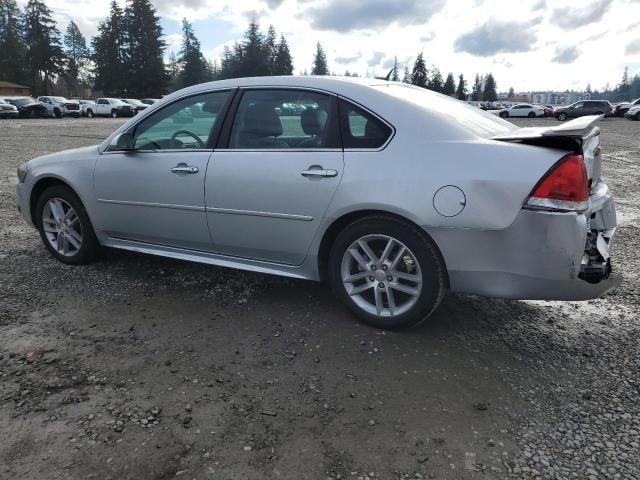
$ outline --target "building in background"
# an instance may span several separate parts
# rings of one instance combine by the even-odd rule
[[[31,88],[27,86],[17,84],[10,82],[4,81],[0,81],[0,95],[9,96],[31,96]]]

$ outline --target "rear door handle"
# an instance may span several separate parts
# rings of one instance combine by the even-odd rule
[[[315,169],[310,168],[310,169],[300,172],[302,176],[307,177],[335,177],[339,174],[337,170],[330,169],[314,168]]]
[[[198,168],[193,166],[189,166],[185,163],[181,163],[170,169],[172,170],[170,171],[175,174],[195,174],[199,172]]]

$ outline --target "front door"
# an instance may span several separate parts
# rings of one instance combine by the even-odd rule
[[[294,265],[302,264],[340,180],[343,170],[343,153],[340,145],[336,96],[296,89],[248,89],[243,91],[234,118],[229,119],[231,127],[221,146],[212,156],[206,178],[205,197],[209,227],[217,252],[228,255]]]
[[[212,246],[206,220],[204,196],[204,182],[207,165],[212,151],[213,137],[219,114],[229,96],[230,91],[218,91],[190,96],[176,101],[160,109],[142,120],[130,130],[133,137],[133,151],[107,151],[98,158],[95,169],[94,186],[98,209],[99,228],[112,237],[168,246],[200,250],[211,250]]]

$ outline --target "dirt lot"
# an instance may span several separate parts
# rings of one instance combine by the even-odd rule
[[[640,479],[640,279],[640,201],[640,123],[611,118],[601,123],[605,178],[616,195],[620,222],[615,243],[614,266],[626,276],[621,289],[598,301],[569,303],[503,301],[450,295],[428,324],[407,332],[387,333],[359,325],[330,295],[322,285],[114,251],[93,265],[73,268],[62,265],[48,256],[36,232],[23,223],[14,206],[15,166],[40,154],[97,143],[115,128],[120,119],[0,121],[0,478],[5,479],[368,479],[438,478],[443,479]],[[554,120],[520,121],[526,125]]]

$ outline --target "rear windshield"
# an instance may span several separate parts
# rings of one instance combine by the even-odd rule
[[[444,95],[422,88],[399,84],[388,84],[375,86],[393,96],[448,117],[466,130],[479,137],[489,137],[514,130],[519,128],[495,115],[486,112],[476,107]]]

